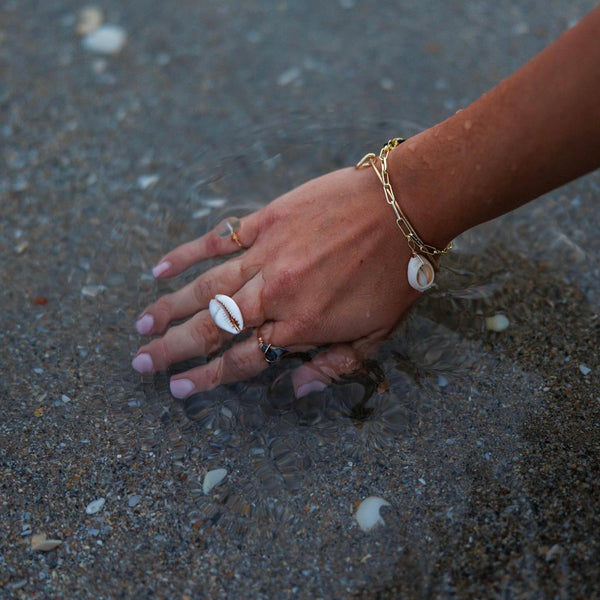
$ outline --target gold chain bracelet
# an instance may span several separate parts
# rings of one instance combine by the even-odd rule
[[[383,147],[378,155],[371,153],[366,154],[356,165],[355,168],[359,168],[371,166],[374,170],[382,184],[387,203],[392,206],[396,217],[396,224],[406,239],[410,248],[414,255],[425,254],[432,256],[442,255],[448,253],[452,247],[452,241],[442,250],[423,242],[402,211],[395,197],[390,181],[387,165],[387,159],[390,152],[405,140],[402,138],[393,138]],[[376,165],[379,159],[380,168]]]

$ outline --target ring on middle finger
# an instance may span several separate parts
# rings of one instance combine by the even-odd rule
[[[221,294],[216,294],[215,298],[210,300],[209,305],[209,311],[212,318],[216,325],[223,330],[236,335],[242,331],[244,327],[243,317],[240,309],[236,303],[231,297]]]

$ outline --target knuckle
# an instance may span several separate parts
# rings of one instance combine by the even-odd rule
[[[217,235],[210,235],[204,240],[205,246],[205,253],[207,257],[213,257],[220,254],[220,249],[221,241]]]
[[[192,323],[190,334],[195,344],[198,348],[203,350],[205,354],[209,354],[219,349],[220,343],[219,334],[214,324],[205,319],[195,319]]]
[[[200,277],[194,281],[193,290],[194,298],[197,303],[202,306],[206,304],[213,296],[213,290],[212,286],[206,278]]]

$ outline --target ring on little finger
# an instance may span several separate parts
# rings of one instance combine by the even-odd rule
[[[269,365],[273,364],[277,362],[284,356],[290,352],[288,349],[281,347],[277,347],[265,342],[261,336],[257,334],[257,339],[260,350],[263,352],[265,360]]]
[[[237,232],[242,222],[236,217],[232,217],[225,220],[221,228],[217,231],[217,235],[222,238],[228,237],[237,244],[240,249],[244,249]]]
[[[231,297],[221,294],[216,294],[215,298],[210,300],[209,305],[209,312],[216,325],[223,330],[236,335],[242,332],[244,327],[243,317],[240,309],[235,301]]]

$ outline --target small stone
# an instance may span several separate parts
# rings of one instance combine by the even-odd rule
[[[88,504],[85,510],[86,514],[95,514],[99,512],[101,510],[105,503],[105,499],[103,498],[98,498]]]
[[[134,507],[138,505],[141,499],[141,495],[130,495],[128,499],[128,506],[130,507]]]
[[[489,331],[501,332],[505,330],[509,326],[510,322],[506,316],[502,314],[497,314],[491,317],[488,317],[485,319],[486,327]]]
[[[193,211],[192,218],[197,219],[201,219],[206,217],[210,214],[211,210],[210,208],[206,207]]]
[[[550,548],[546,554],[545,558],[546,562],[550,562],[555,559],[555,558],[561,554],[562,550],[561,546],[559,544],[555,544]]]
[[[29,245],[27,241],[22,241],[20,242],[14,246],[14,249],[15,253],[19,255],[24,253],[28,247]]]
[[[159,175],[155,174],[146,174],[138,177],[137,184],[140,189],[145,190],[150,188],[156,184],[160,179]]]
[[[87,285],[82,288],[81,293],[82,295],[87,297],[94,298],[98,296],[102,292],[107,288],[103,285]]]
[[[380,86],[383,90],[388,91],[392,90],[394,86],[394,83],[392,79],[388,77],[384,77],[380,79]]]
[[[212,198],[204,198],[200,200],[201,204],[207,207],[214,208],[220,208],[224,206],[227,202],[227,198],[217,197]]]
[[[102,25],[83,37],[82,42],[84,49],[93,53],[110,55],[117,54],[121,51],[126,42],[127,36],[125,31],[121,26],[108,24]]]
[[[103,13],[100,8],[93,6],[88,6],[81,10],[78,16],[76,27],[76,33],[81,36],[88,35],[100,27],[103,22]]]
[[[299,67],[294,66],[281,73],[277,79],[277,84],[282,87],[286,86],[298,79],[301,75],[301,71]]]
[[[586,376],[590,373],[592,369],[588,367],[588,366],[584,364],[580,364],[579,367],[580,372],[585,376]]]
[[[203,494],[209,494],[212,489],[216,486],[220,484],[227,475],[227,470],[222,468],[212,470],[206,473],[203,483]]]

